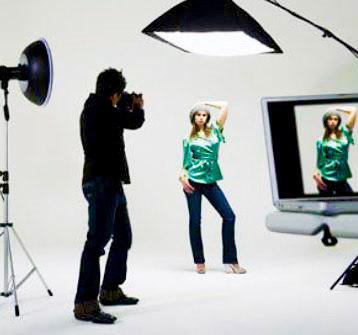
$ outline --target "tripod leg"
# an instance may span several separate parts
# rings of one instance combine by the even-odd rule
[[[26,249],[22,241],[17,233],[14,228],[15,227],[11,227],[13,232],[19,243],[29,260],[33,267],[33,270],[36,271],[42,283],[50,296],[53,296],[53,294],[51,290],[50,290],[42,276],[32,258],[29,253]]]
[[[9,290],[9,242],[9,235],[8,226],[5,226],[1,235],[1,236],[4,235],[4,270],[3,274],[4,278],[4,289],[1,295],[7,297],[11,295],[11,293]]]
[[[334,288],[346,274],[351,268],[358,260],[358,255],[350,264],[346,269],[341,275],[334,283],[330,288],[330,290],[333,290]]]
[[[12,293],[14,294],[15,310],[15,315],[18,316],[20,315],[19,310],[19,308],[17,294],[15,279],[15,275],[13,263],[13,259],[11,249],[10,240],[9,235],[7,230],[8,240],[7,244],[8,248],[8,253],[10,262],[11,278],[12,283],[13,287]]]

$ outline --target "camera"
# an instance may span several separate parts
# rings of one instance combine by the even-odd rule
[[[129,93],[125,91],[121,94],[121,97],[118,103],[117,104],[117,108],[121,109],[122,110],[128,111],[133,109],[133,106],[134,98],[142,96],[142,94],[138,94],[135,92]]]

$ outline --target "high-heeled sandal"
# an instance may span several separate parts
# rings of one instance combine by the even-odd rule
[[[225,264],[225,272],[228,274],[244,274],[248,271],[244,268],[239,266],[239,264]]]
[[[205,264],[196,264],[196,272],[199,274],[205,274],[206,270],[205,268]]]

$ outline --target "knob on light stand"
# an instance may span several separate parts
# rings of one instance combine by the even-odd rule
[[[3,221],[0,226],[4,230],[0,235],[4,237],[4,291],[0,294],[6,298],[14,294],[15,306],[15,315],[20,316],[17,295],[17,289],[29,278],[32,273],[36,272],[46,289],[49,295],[52,296],[52,292],[48,287],[27,250],[13,226],[9,221],[8,201],[10,189],[9,184],[8,157],[8,125],[10,117],[8,102],[8,84],[10,80],[19,80],[20,84],[20,88],[25,97],[33,103],[40,106],[48,103],[52,88],[53,69],[51,53],[47,43],[43,38],[32,43],[24,49],[20,57],[20,62],[17,67],[12,67],[0,66],[0,74],[1,88],[4,92],[5,143],[4,155],[5,169],[0,172],[0,189],[1,195],[4,201],[4,210]],[[14,264],[10,242],[10,229],[11,229],[30,262],[33,267],[17,285],[15,281]]]

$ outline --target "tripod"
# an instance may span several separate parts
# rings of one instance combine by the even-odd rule
[[[349,265],[346,269],[339,277],[330,288],[330,290],[333,290],[335,287],[341,280],[351,269],[354,265],[358,266],[358,255]]]
[[[0,177],[2,177],[2,181],[0,183],[0,193],[4,202],[3,221],[0,226],[4,230],[0,235],[4,240],[4,290],[1,294],[1,296],[8,297],[14,294],[15,315],[20,316],[17,293],[17,289],[36,271],[47,292],[51,297],[53,295],[51,291],[44,280],[37,267],[14,228],[12,223],[9,222],[9,207],[8,203],[9,193],[9,183],[8,160],[8,127],[9,119],[8,96],[9,93],[8,88],[8,83],[9,79],[4,78],[1,82],[1,89],[3,89],[5,102],[4,105],[5,129],[5,148],[4,152],[5,156],[5,170],[0,172]],[[15,281],[14,264],[10,241],[10,231],[12,231],[19,243],[31,264],[32,268],[24,278],[17,284]],[[10,271],[10,278],[9,275],[9,269]]]

